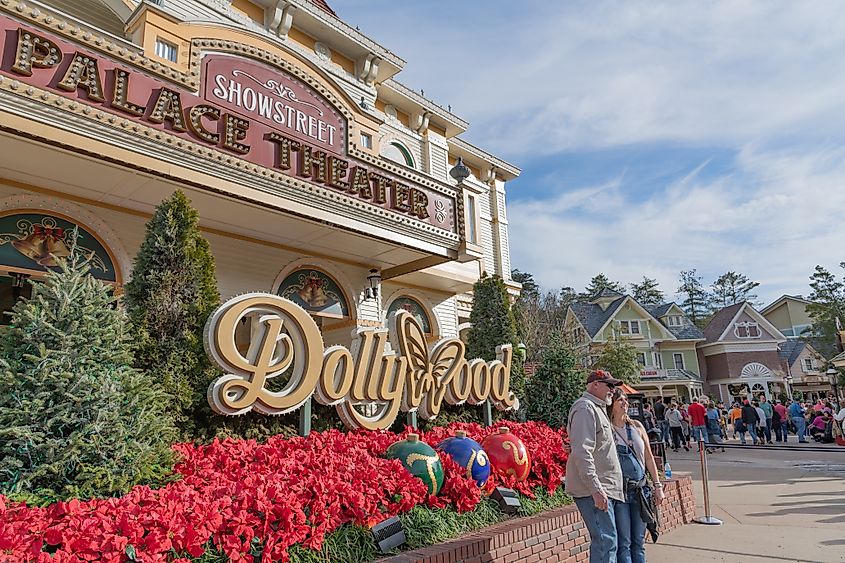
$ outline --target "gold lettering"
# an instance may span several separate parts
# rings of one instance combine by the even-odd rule
[[[148,120],[154,123],[161,124],[166,121],[170,122],[172,130],[182,132],[187,131],[180,93],[162,87],[150,113]]]
[[[298,175],[305,178],[309,178],[313,181],[319,183],[325,183],[328,176],[327,155],[324,151],[315,149],[307,145],[303,144],[299,152],[299,166]]]
[[[201,139],[213,144],[218,144],[220,140],[220,135],[207,129],[201,120],[204,116],[219,122],[221,111],[217,108],[213,106],[205,104],[200,104],[190,109],[188,124],[191,131]]]
[[[62,53],[56,44],[48,39],[34,34],[23,29],[18,29],[18,37],[14,64],[10,67],[13,72],[26,76],[32,76],[32,68],[50,68],[56,66],[62,59]]]
[[[299,151],[301,148],[301,143],[274,132],[265,134],[265,139],[276,144],[276,158],[275,167],[284,170],[289,170],[292,165],[292,151]]]
[[[350,185],[349,182],[343,180],[346,176],[347,171],[349,166],[349,162],[333,156],[328,156],[328,165],[330,174],[328,184],[329,186],[343,190],[348,190]]]
[[[114,86],[111,106],[124,111],[132,115],[141,116],[145,113],[146,107],[140,106],[128,101],[128,92],[131,73],[121,69],[114,69]]]
[[[225,134],[222,141],[222,146],[240,154],[246,154],[251,150],[251,146],[239,142],[246,138],[247,132],[251,123],[247,120],[228,113],[224,115],[225,130]]]
[[[464,344],[458,339],[442,339],[429,351],[421,326],[408,311],[399,311],[389,319],[390,329],[358,329],[350,351],[338,345],[324,350],[319,329],[305,310],[284,298],[269,294],[248,294],[233,298],[213,312],[206,329],[209,356],[227,373],[210,384],[208,397],[214,411],[226,415],[240,415],[252,410],[265,414],[282,414],[300,407],[312,396],[321,404],[333,406],[346,427],[375,430],[389,428],[400,411],[417,411],[426,420],[439,415],[444,400],[450,404],[494,402],[498,409],[518,408],[518,402],[509,388],[512,351],[509,345],[497,348],[497,360],[489,363],[477,358],[469,363],[464,359]],[[236,348],[233,334],[240,321],[248,316],[257,320],[253,337],[245,356]],[[289,378],[283,389],[270,392],[267,382],[283,373]],[[386,353],[389,334],[394,352]]]
[[[419,189],[411,189],[411,213],[421,219],[425,219],[429,217],[428,206],[429,201],[427,195]]]
[[[373,196],[370,175],[367,170],[361,167],[354,167],[350,176],[351,180],[350,184],[350,193],[356,193],[360,198],[371,199]]]
[[[399,211],[407,212],[411,210],[411,189],[407,186],[400,184],[394,182],[393,188],[391,191],[391,207]]]
[[[370,177],[373,183],[374,193],[373,199],[375,203],[382,204],[386,202],[386,194],[389,187],[395,185],[394,181],[388,178],[372,172],[369,173]]]
[[[97,59],[77,52],[61,81],[57,85],[58,88],[70,92],[74,92],[78,89],[84,90],[90,100],[100,102],[105,100]]]

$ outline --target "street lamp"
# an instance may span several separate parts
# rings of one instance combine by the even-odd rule
[[[835,401],[838,402],[839,398],[838,385],[839,375],[839,371],[832,367],[825,372],[831,385],[834,395]]]
[[[793,376],[791,373],[787,373],[784,378],[785,380],[787,391],[788,398],[791,402],[793,398],[792,394],[792,390]]]

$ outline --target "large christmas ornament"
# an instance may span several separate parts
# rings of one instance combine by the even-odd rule
[[[425,443],[420,441],[418,434],[409,434],[406,440],[396,442],[389,447],[386,452],[386,457],[400,460],[407,470],[413,475],[419,478],[428,486],[429,494],[437,495],[443,484],[444,476],[443,468],[439,456],[435,450]]]
[[[466,431],[457,430],[454,437],[446,438],[438,445],[437,449],[451,456],[454,461],[465,468],[467,478],[474,480],[480,488],[486,484],[490,474],[490,464],[486,453],[477,442],[467,437]]]
[[[497,433],[491,435],[484,439],[481,445],[487,454],[493,469],[501,475],[515,477],[517,481],[523,481],[528,477],[530,470],[530,458],[524,443],[510,432],[508,428],[503,426],[499,428]]]

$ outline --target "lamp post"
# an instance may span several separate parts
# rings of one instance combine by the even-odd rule
[[[792,390],[793,377],[791,373],[787,373],[784,378],[786,384],[787,394],[790,401],[793,399]]]
[[[839,402],[839,393],[838,388],[839,372],[836,368],[830,367],[826,372],[828,379],[833,391],[834,395],[835,402]]]

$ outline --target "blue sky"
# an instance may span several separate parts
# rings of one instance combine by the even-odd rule
[[[627,284],[646,275],[657,279],[670,298],[674,296],[679,270],[696,268],[708,284],[726,270],[739,271],[760,282],[759,301],[768,302],[784,293],[809,294],[808,278],[817,263],[838,270],[845,232],[845,102],[845,2],[671,1],[570,2],[478,0],[446,1],[330,0],[340,17],[407,61],[399,80],[471,122],[465,139],[519,166],[524,174],[507,188],[513,266],[532,273],[546,289],[568,285],[580,290],[597,271]]]

